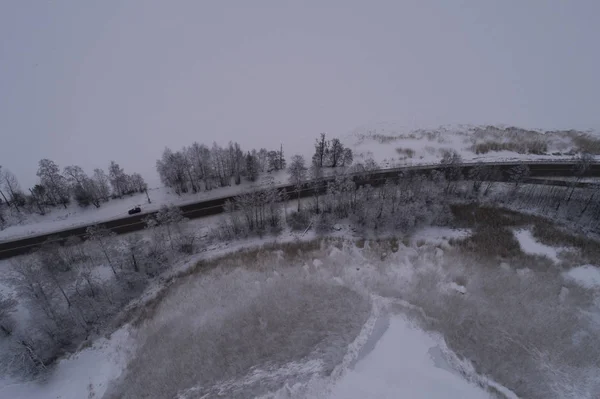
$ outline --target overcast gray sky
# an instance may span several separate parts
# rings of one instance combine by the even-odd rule
[[[599,97],[600,47],[600,0],[430,1],[261,1],[133,0],[121,1],[5,0],[0,2],[0,163],[17,174],[25,188],[35,183],[37,163],[41,158],[51,158],[63,166],[77,163],[89,171],[115,160],[130,173],[140,171],[153,183],[157,180],[154,165],[165,145],[176,149],[195,140],[209,144],[238,140],[243,147],[277,147],[282,140],[287,154],[306,151],[320,131],[341,136],[359,126],[390,120],[415,128],[460,123],[502,123],[534,128],[598,128],[600,124]]]

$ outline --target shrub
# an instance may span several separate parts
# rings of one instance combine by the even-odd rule
[[[306,230],[309,226],[311,221],[311,217],[310,212],[306,211],[301,211],[299,212],[292,212],[287,218],[287,223],[290,228],[294,231],[302,231]]]
[[[413,158],[414,154],[415,156],[415,152],[413,149],[407,148],[396,148],[396,152],[399,154],[404,156],[408,158]]]

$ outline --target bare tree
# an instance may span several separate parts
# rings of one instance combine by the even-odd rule
[[[30,301],[35,308],[40,310],[46,318],[56,325],[60,322],[59,317],[54,302],[54,293],[50,282],[41,271],[40,266],[33,257],[22,257],[12,261],[12,269],[16,277],[14,281],[20,296]]]
[[[578,182],[580,182],[582,178],[586,175],[594,161],[593,155],[588,153],[582,153],[575,159],[576,163],[575,170],[574,170],[576,178],[571,187],[566,203],[568,204],[570,201],[574,192]]]
[[[143,261],[144,255],[143,246],[144,242],[140,234],[130,234],[127,238],[120,240],[119,250],[122,254],[126,262],[130,264],[133,269],[133,271],[137,273],[140,272],[141,265]]]
[[[491,168],[488,166],[478,163],[469,170],[468,175],[468,179],[473,182],[473,192],[477,194],[479,193],[484,181],[488,180],[490,176]]]
[[[328,165],[334,168],[339,166],[344,155],[345,148],[341,142],[338,138],[331,139],[330,147],[328,155]]]
[[[290,165],[288,168],[289,179],[290,183],[294,185],[297,194],[298,204],[298,212],[300,212],[300,193],[302,186],[306,179],[307,175],[307,169],[305,165],[305,161],[303,156],[299,155],[293,155],[291,161]]]
[[[9,336],[12,334],[14,322],[11,317],[11,313],[14,312],[17,302],[13,299],[4,297],[0,292],[0,330],[5,336]]]
[[[309,167],[310,186],[315,206],[315,213],[319,214],[320,212],[319,201],[319,197],[321,193],[322,187],[323,182],[322,181],[324,176],[323,172],[323,168],[318,166],[314,163]]]
[[[508,174],[509,181],[515,183],[515,190],[517,190],[520,185],[530,174],[530,170],[528,166],[522,163],[509,169]]]
[[[329,151],[329,143],[326,139],[325,133],[321,133],[320,138],[316,140],[315,147],[315,152],[312,159],[312,163],[316,166],[320,168],[324,167],[325,165],[324,163],[328,155]]]
[[[347,166],[351,165],[353,162],[353,153],[351,149],[349,148],[344,148],[341,159],[340,160],[340,166],[344,167]]]
[[[107,262],[112,271],[115,276],[117,276],[117,274],[113,260],[112,254],[113,246],[113,240],[116,234],[105,227],[99,225],[95,225],[87,228],[86,233],[90,241],[95,244],[100,251]]]
[[[181,224],[184,220],[182,212],[180,208],[174,205],[167,206],[163,205],[158,212],[156,216],[156,220],[159,226],[164,228],[166,232],[169,244],[172,250],[175,250],[175,246],[181,237],[182,232],[181,229]]]
[[[7,205],[12,205],[18,213],[20,211],[20,207],[25,204],[25,198],[20,188],[20,186],[16,177],[11,171],[5,169],[3,170],[0,165],[0,187],[7,192],[9,196],[8,202],[3,192],[2,195],[7,203]]]
[[[46,198],[45,189],[43,185],[36,184],[34,187],[29,189],[31,194],[29,198],[32,203],[36,206],[40,215],[44,215],[46,211]]]
[[[446,192],[452,191],[453,183],[457,182],[463,179],[462,170],[462,165],[463,161],[461,156],[455,151],[451,150],[446,150],[448,151],[444,151],[440,164],[442,166],[445,177],[447,181]]]
[[[70,309],[72,305],[71,301],[64,288],[59,276],[61,272],[70,270],[70,268],[62,258],[58,251],[58,244],[53,242],[49,238],[49,243],[42,246],[37,253],[41,270],[47,279],[53,283],[60,293],[65,302]]]

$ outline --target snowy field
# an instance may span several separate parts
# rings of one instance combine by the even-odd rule
[[[576,133],[570,132],[548,132],[500,127],[481,127],[468,125],[444,126],[437,129],[419,130],[409,130],[396,123],[382,123],[371,126],[358,128],[343,139],[353,148],[355,161],[361,162],[372,157],[380,166],[387,168],[409,165],[431,164],[439,162],[445,151],[455,151],[467,162],[487,161],[554,160],[565,160],[572,159],[574,155],[583,152],[597,153],[600,136],[597,132]],[[584,139],[580,138],[577,134],[584,134]]]
[[[565,132],[544,133],[528,131],[522,134],[526,139],[519,139],[521,132],[502,131],[496,128],[481,131],[472,126],[443,127],[433,130],[410,131],[393,124],[381,124],[370,127],[358,129],[341,140],[354,151],[354,163],[364,163],[371,158],[380,167],[385,168],[438,163],[447,150],[456,151],[465,162],[491,161],[546,160],[569,160],[582,150],[581,143]],[[0,232],[0,241],[50,232],[127,216],[127,211],[136,206],[141,206],[143,212],[154,211],[162,205],[172,204],[181,205],[208,199],[234,195],[256,185],[244,180],[240,185],[215,189],[211,191],[178,196],[168,188],[162,187],[152,188],[149,192],[152,203],[148,204],[145,193],[109,201],[99,208],[89,207],[84,209],[74,204],[69,205],[67,209],[57,208],[53,209],[45,215],[27,215],[23,220],[17,221]],[[489,142],[505,146],[511,150],[493,151],[478,155],[474,146],[482,145]],[[271,173],[275,184],[283,184],[288,182],[288,174],[284,171]],[[543,153],[530,153],[526,150],[540,141],[545,145]],[[303,155],[308,163],[312,156],[311,152]],[[598,138],[590,133],[590,138]]]
[[[175,266],[168,274],[178,276],[148,313],[144,311],[107,338],[98,339],[89,347],[60,361],[45,382],[20,383],[8,380],[0,381],[0,397],[23,398],[227,398],[395,398],[399,395],[414,398],[597,398],[600,391],[600,369],[592,358],[598,354],[600,307],[600,268],[587,264],[562,273],[558,267],[542,273],[528,267],[526,256],[521,263],[490,260],[496,267],[469,259],[456,245],[474,234],[470,229],[426,228],[402,240],[354,241],[349,231],[337,231],[338,238],[317,240],[311,235],[285,234],[275,243],[269,238],[211,245],[206,252]],[[550,267],[560,261],[562,248],[550,249],[536,240],[529,229],[517,229],[513,232],[525,254],[541,255]],[[162,290],[155,285],[134,306],[143,307]],[[483,324],[471,324],[480,318]]]

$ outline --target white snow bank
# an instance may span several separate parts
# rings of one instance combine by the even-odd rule
[[[555,262],[558,262],[558,250],[557,248],[545,245],[536,241],[532,234],[530,230],[518,230],[513,232],[521,247],[522,251],[528,254],[545,256]]]
[[[585,288],[594,289],[600,289],[600,267],[592,265],[584,265],[572,269],[568,271],[563,273],[563,277],[568,280],[571,280]]]
[[[447,285],[448,290],[449,289],[455,291],[462,294],[466,294],[467,292],[466,288],[462,285],[460,285],[454,282],[452,282]]]
[[[453,369],[445,358],[437,340],[424,332],[411,326],[407,320],[399,316],[395,316],[390,319],[389,328],[377,343],[373,351],[360,360],[332,389],[331,399],[394,398],[403,397],[417,399],[454,398],[475,399],[492,397],[481,388],[468,382]]]
[[[59,399],[99,398],[104,395],[109,382],[120,375],[126,364],[126,360],[132,349],[132,341],[127,330],[123,328],[112,334],[110,339],[100,339],[93,346],[59,362],[55,369],[46,382],[33,382],[22,383],[6,380],[0,380],[0,398],[23,399],[44,399],[48,398]]]

